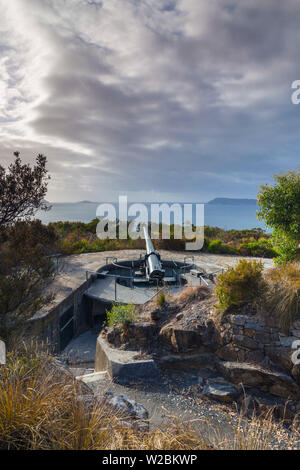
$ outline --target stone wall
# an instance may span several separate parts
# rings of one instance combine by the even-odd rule
[[[228,315],[223,317],[221,325],[217,329],[216,339],[218,346],[216,353],[220,359],[228,361],[263,363],[267,366],[270,365],[281,368],[289,372],[293,370],[292,355],[293,351],[292,346],[295,341],[300,340],[300,321],[296,322],[288,334],[284,334],[280,329],[273,326],[268,326],[265,321],[260,319],[255,316],[241,315]]]

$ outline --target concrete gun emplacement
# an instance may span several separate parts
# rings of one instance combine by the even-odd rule
[[[147,228],[143,226],[144,235],[146,246],[145,264],[146,270],[146,277],[150,280],[163,279],[165,275],[165,271],[162,267],[162,264],[160,260],[160,254],[155,251],[150,237]]]

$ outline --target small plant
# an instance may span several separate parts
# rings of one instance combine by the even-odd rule
[[[262,275],[263,269],[263,263],[255,261],[240,260],[235,268],[230,267],[223,273],[219,275],[219,277],[216,292],[219,302],[220,303],[216,306],[224,311],[231,307],[238,306],[248,303],[260,298],[263,294],[266,288],[266,285]]]
[[[162,308],[166,301],[166,296],[164,292],[160,292],[160,293],[157,297],[156,302],[159,307]]]
[[[134,321],[137,317],[137,313],[133,304],[124,305],[120,305],[114,304],[111,310],[106,310],[107,316],[107,322],[108,326],[121,325],[125,325],[130,323]]]
[[[300,318],[300,263],[289,263],[279,267],[277,267],[267,272],[266,278],[269,282],[270,288],[267,297],[267,305],[270,312],[277,318],[280,327],[287,331],[288,331],[291,326],[296,319]]]

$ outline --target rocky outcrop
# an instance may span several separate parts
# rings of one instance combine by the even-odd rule
[[[149,322],[150,323],[132,323],[126,326],[126,328],[116,327],[110,327],[106,333],[106,337],[108,342],[116,347],[120,347],[121,345],[125,345],[130,348],[132,344],[132,349],[136,350],[140,348],[144,348],[149,347],[155,335],[157,335],[159,330],[157,328],[154,324]]]
[[[103,404],[113,409],[113,411],[117,413],[117,416],[121,419],[120,424],[125,425],[133,429],[140,431],[146,432],[149,428],[149,414],[146,408],[141,404],[131,399],[125,394],[119,395],[113,395],[113,392],[107,391],[100,399]]]
[[[285,334],[272,323],[271,319],[265,320],[248,308],[240,314],[223,315],[222,320],[215,320],[213,314],[213,299],[207,299],[203,301],[193,301],[182,306],[164,306],[164,309],[155,308],[150,311],[144,321],[139,321],[128,326],[126,330],[116,329],[109,329],[107,335],[108,342],[124,349],[144,351],[151,354],[157,364],[162,368],[172,368],[179,369],[203,367],[216,368],[228,380],[237,385],[241,383],[247,387],[256,387],[263,391],[280,397],[300,399],[300,368],[291,361],[296,342],[300,340],[300,321],[295,322],[289,333]]]
[[[166,325],[160,330],[159,337],[159,344],[166,349],[175,352],[189,352],[194,350],[203,351],[213,350],[215,344],[213,339],[215,331],[213,321],[206,321],[201,324],[197,324],[194,328],[184,328],[177,323],[173,322]]]
[[[220,361],[216,366],[219,372],[229,380],[235,384],[241,384],[245,386],[257,387],[264,391],[280,397],[300,398],[300,389],[297,384],[290,375],[277,371],[260,367],[253,364],[234,362],[226,362]]]

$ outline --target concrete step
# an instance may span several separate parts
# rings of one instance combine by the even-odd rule
[[[76,380],[82,381],[83,382],[87,384],[94,382],[100,381],[105,379],[108,377],[106,371],[101,371],[99,372],[95,372],[87,374],[82,375],[80,376],[76,376]]]

